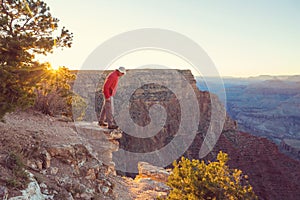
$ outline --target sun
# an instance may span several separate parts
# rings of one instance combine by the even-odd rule
[[[52,69],[56,71],[59,70],[59,66],[51,66]]]
[[[53,73],[57,73],[59,71],[60,67],[58,66],[53,66],[49,63],[47,63],[48,65],[47,66],[47,70],[48,70]]]

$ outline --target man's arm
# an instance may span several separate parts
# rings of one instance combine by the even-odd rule
[[[108,99],[113,95],[113,90],[114,92],[117,82],[117,78],[114,76],[109,76],[105,82],[104,87],[104,92],[103,90],[105,98]]]
[[[107,79],[104,85],[103,92],[106,99],[109,99],[112,95],[112,93],[111,88],[113,83],[111,79]]]

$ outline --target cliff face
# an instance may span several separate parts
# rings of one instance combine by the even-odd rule
[[[288,139],[283,139],[280,144],[280,149],[287,154],[296,159],[300,160],[300,140]]]
[[[169,89],[169,85],[179,85],[183,96],[189,95],[188,91],[185,89],[186,85],[181,85],[179,79],[174,78],[168,70],[139,70],[137,79],[133,80],[123,77],[119,83],[119,89],[115,99],[116,106],[115,111],[116,117],[121,121],[126,121],[129,117],[135,123],[143,127],[151,124],[151,109],[156,103],[161,106],[153,110],[161,113],[161,118],[166,123],[153,134],[143,138],[134,136],[129,132],[125,132],[120,140],[120,148],[128,152],[140,154],[154,152],[159,152],[163,147],[172,142],[179,128],[182,121],[182,112],[179,95]],[[300,166],[299,162],[293,160],[280,153],[276,145],[265,139],[238,132],[236,122],[230,119],[227,115],[221,135],[215,147],[204,159],[207,160],[213,160],[220,149],[229,154],[230,160],[230,167],[235,168],[240,168],[244,173],[249,175],[250,182],[253,186],[256,193],[261,199],[294,199],[295,196],[299,196],[300,186],[297,180],[300,176],[299,168]],[[212,102],[218,102],[216,108],[220,113],[224,112],[223,107],[216,96],[209,93],[197,90],[195,80],[190,71],[183,70],[178,72],[187,80],[193,91],[196,96],[200,117],[197,129],[196,134],[191,143],[183,153],[183,155],[189,158],[199,159],[199,153],[204,139],[209,128],[212,116]],[[83,85],[81,89],[90,103],[95,108],[88,110],[86,120],[91,120],[96,121],[96,116],[100,110],[103,98],[99,89],[102,85],[106,75],[101,72],[95,73],[82,73],[81,71],[80,76],[84,77],[79,83]],[[130,156],[118,164],[119,157],[116,161],[116,166],[123,165],[121,168],[126,170],[126,165],[132,165],[136,166],[138,161],[136,157]],[[127,91],[123,88],[131,88],[132,94],[124,106],[122,99]],[[163,79],[165,84],[157,84],[157,82],[147,82],[147,84],[140,84],[154,77]],[[126,119],[122,118],[121,111],[125,106],[129,113]],[[161,164],[154,160],[144,160],[154,165]],[[168,155],[163,155],[162,160],[167,159]],[[140,130],[135,128],[131,129],[134,132]],[[87,82],[91,87],[84,86]],[[86,88],[93,89],[87,92]],[[141,136],[144,132],[138,132]],[[162,109],[166,112],[160,112]],[[188,122],[184,123],[189,126]]]
[[[299,184],[300,173],[299,169],[300,165],[299,161],[292,159],[279,151],[278,146],[265,138],[261,138],[247,133],[239,132],[235,136],[235,141],[232,140],[224,135],[221,136],[214,150],[216,152],[220,150],[228,153],[230,158],[229,163],[230,167],[241,169],[245,174],[249,175],[249,182],[253,187],[255,192],[259,197],[259,199],[295,199],[295,197],[300,195],[300,182]]]
[[[248,78],[224,78],[223,80],[226,91],[227,110],[231,117],[238,122],[240,131],[248,132],[254,135],[265,137],[275,142],[279,146],[287,140],[300,140],[300,88],[300,76],[264,76]],[[217,93],[220,93],[219,89],[220,85],[216,84],[214,78],[208,79],[205,80],[211,85],[210,91]],[[199,78],[198,77],[197,82],[198,87],[204,90],[207,90],[206,83],[203,79]],[[289,151],[289,154],[296,158],[298,157],[298,151]],[[287,152],[282,145],[281,145],[283,152]]]
[[[215,113],[224,113],[224,108],[216,96],[207,92],[202,92],[197,89],[196,82],[192,74],[189,70],[144,70],[132,70],[128,72],[126,76],[122,77],[119,82],[119,89],[114,99],[115,111],[115,117],[117,121],[123,123],[124,134],[120,142],[121,148],[127,151],[139,153],[151,152],[160,149],[170,142],[179,131],[182,130],[182,125],[185,125],[183,132],[196,131],[195,140],[203,139],[206,134],[211,122],[211,116],[212,102],[215,102]],[[93,71],[80,71],[75,84],[75,90],[88,101],[88,107],[84,121],[97,121],[97,115],[99,115],[103,100],[103,96],[101,90],[105,78],[109,72]],[[153,118],[160,118],[158,124],[162,128],[157,128],[146,137],[144,128],[151,124],[151,114],[155,113]],[[237,124],[226,115],[223,132],[234,132]],[[192,142],[191,148],[188,150],[186,155],[191,155],[197,151],[199,152],[200,148]],[[195,121],[195,129],[189,128]],[[135,124],[142,128],[136,127],[127,128]],[[196,121],[196,115],[196,111],[200,115]],[[127,109],[124,111],[130,114],[124,114],[123,108]],[[193,104],[191,107],[183,104]],[[129,98],[125,97],[129,92]],[[132,132],[136,133],[135,138]],[[155,115],[159,111],[159,116]]]
[[[212,95],[207,92],[201,92],[197,89],[195,79],[189,70],[134,70],[132,76],[139,76],[136,81],[130,78],[120,82],[120,88],[115,98],[115,102],[124,95],[122,89],[122,88],[137,87],[130,98],[128,108],[130,116],[133,120],[132,123],[135,123],[143,127],[148,126],[151,122],[151,108],[155,105],[159,105],[161,106],[157,111],[165,110],[165,122],[161,129],[158,130],[157,133],[150,133],[154,136],[143,138],[138,136],[134,138],[130,132],[124,134],[120,141],[120,147],[127,151],[141,153],[150,152],[158,150],[165,146],[173,140],[175,135],[179,132],[182,125],[191,126],[193,122],[191,119],[198,116],[194,112],[199,112],[200,116],[196,125],[196,137],[205,136],[211,120],[211,101],[217,102],[217,112],[221,114],[223,106],[220,103],[215,95]],[[223,132],[236,130],[236,124],[227,116],[224,127]],[[187,150],[187,153],[197,152],[201,149],[196,149],[192,142],[191,148]],[[136,84],[137,80],[146,80],[149,79],[146,84],[141,85],[140,87]],[[118,111],[123,108],[118,106],[115,110],[116,115],[119,115]],[[195,106],[188,107],[183,104],[195,103]],[[185,128],[186,134],[193,134],[188,132],[193,130],[185,127]],[[191,96],[190,92],[194,93],[195,96]],[[195,101],[191,101],[191,98],[195,98]],[[183,77],[186,82],[181,81]],[[192,110],[183,110],[186,108],[191,109]],[[133,129],[136,133],[139,130]],[[163,111],[160,115],[164,115]],[[163,79],[163,86],[161,83]],[[121,118],[120,121],[125,120]]]

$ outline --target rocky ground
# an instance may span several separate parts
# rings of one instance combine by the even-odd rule
[[[135,179],[118,176],[114,168],[114,164],[112,161],[112,152],[118,150],[118,142],[107,132],[97,129],[95,130],[83,125],[75,126],[73,122],[68,122],[69,119],[46,116],[38,112],[29,110],[25,112],[20,112],[6,115],[5,122],[0,124],[0,199],[9,199],[13,200],[30,199],[120,199],[124,200],[128,199],[154,199],[158,196],[165,196],[169,188],[159,180],[147,172],[148,165],[141,165],[139,169],[142,173]]]
[[[5,123],[0,122],[0,199],[20,200],[27,199],[65,199],[70,200],[75,199],[105,199],[127,200],[136,199],[154,199],[158,196],[166,196],[169,189],[164,183],[169,171],[140,162],[138,166],[139,175],[134,179],[117,175],[112,160],[112,152],[117,151],[119,147],[118,141],[104,130],[102,130],[94,124],[75,124],[64,118],[55,118],[33,111],[12,113],[5,116]],[[262,199],[293,199],[300,195],[299,172],[300,163],[280,153],[276,145],[265,138],[261,138],[245,133],[230,136],[225,134],[221,136],[213,152],[217,153],[220,150],[229,154],[230,158],[229,164],[231,168],[236,168],[240,169],[249,176],[249,181],[257,195]],[[214,156],[207,159],[213,160]]]

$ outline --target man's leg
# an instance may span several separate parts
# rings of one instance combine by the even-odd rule
[[[112,100],[111,98],[109,99],[105,99],[103,105],[102,109],[101,110],[99,121],[98,125],[102,126],[106,125],[104,121],[106,119],[108,127],[109,128],[114,129],[118,128],[115,123],[113,118],[112,109],[113,109],[112,104]]]
[[[100,122],[97,124],[101,125],[105,125],[106,115],[106,108],[105,103],[106,105],[105,99],[104,99],[101,110],[100,115],[98,122]]]
[[[112,110],[111,99],[106,99],[105,102],[105,110],[106,120],[108,124],[108,126],[114,125],[113,124],[113,119]]]

